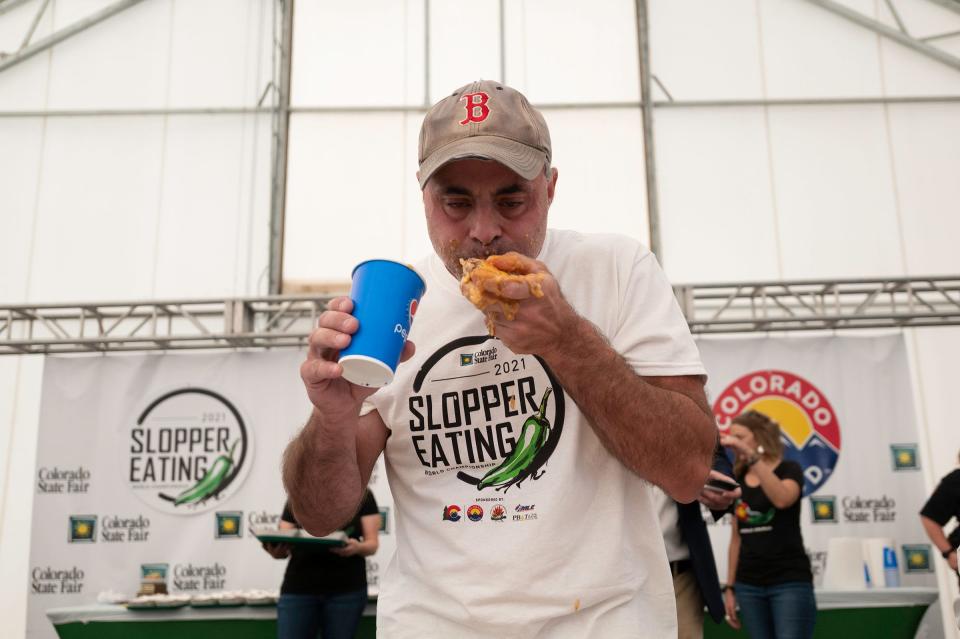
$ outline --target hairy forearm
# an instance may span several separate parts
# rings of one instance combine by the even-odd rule
[[[580,318],[563,347],[544,356],[564,388],[575,401],[608,451],[639,476],[661,487],[673,498],[682,503],[696,499],[708,474],[716,439],[716,427],[701,405],[684,394],[660,388],[643,380],[609,344],[591,323]]]
[[[363,495],[363,488],[357,457],[357,441],[358,417],[344,415],[334,416],[324,415],[315,410],[301,433],[288,446],[284,454],[282,477],[291,507],[299,523],[311,534],[322,536],[334,531],[352,518]]]

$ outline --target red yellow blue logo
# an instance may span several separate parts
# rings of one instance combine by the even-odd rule
[[[831,476],[838,460],[841,446],[840,426],[835,411],[825,395],[811,382],[793,373],[779,370],[758,370],[742,376],[726,387],[719,395],[713,407],[718,426],[723,434],[729,430],[732,418],[748,410],[759,411],[779,423],[785,447],[784,458],[798,462],[804,470],[803,496],[807,496],[819,490]]]
[[[467,516],[469,520],[475,522],[481,520],[483,516],[483,509],[479,505],[475,504],[470,506],[467,510]]]
[[[456,505],[450,505],[445,507],[443,515],[443,521],[450,521],[455,522],[461,520],[461,510],[460,506]]]

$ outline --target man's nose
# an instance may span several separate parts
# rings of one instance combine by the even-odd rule
[[[488,204],[476,206],[472,219],[472,224],[470,230],[470,237],[485,245],[492,243],[495,240],[500,237],[502,231],[500,221],[500,216],[493,206]]]

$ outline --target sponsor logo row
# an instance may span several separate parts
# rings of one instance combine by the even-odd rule
[[[458,522],[465,518],[472,522],[479,522],[485,518],[492,521],[501,522],[506,521],[508,518],[513,521],[523,521],[536,520],[538,517],[533,504],[517,504],[509,513],[506,506],[498,503],[488,507],[489,513],[479,504],[475,503],[466,508],[465,513],[460,505],[454,504],[444,507],[442,521]]]
[[[168,563],[150,563],[140,564],[140,580],[142,584],[167,584],[169,575],[173,577],[169,584],[176,590],[182,592],[196,592],[225,589],[227,574],[227,567],[218,562],[211,564],[197,564],[191,563],[175,564],[171,572]],[[35,566],[31,571],[31,585],[30,592],[37,595],[82,594],[85,584],[86,571],[75,565],[68,568],[55,568],[51,566]]]
[[[74,514],[68,517],[69,527],[68,542],[73,543],[94,543],[98,541],[106,543],[127,542],[135,543],[148,541],[150,537],[151,520],[141,514],[134,517],[106,516]],[[214,513],[214,539],[242,538],[244,513],[240,511],[223,511]],[[248,513],[247,519],[250,526],[263,525],[279,525],[280,515],[259,511]],[[381,534],[390,534],[389,519],[390,507],[382,507],[379,512],[381,520],[379,530]]]

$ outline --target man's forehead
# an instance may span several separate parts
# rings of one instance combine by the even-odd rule
[[[456,190],[461,191],[472,191],[493,189],[497,192],[515,192],[531,190],[534,181],[528,180],[506,167],[494,161],[470,159],[450,163],[440,169],[430,178],[430,182],[434,188],[444,191]]]

